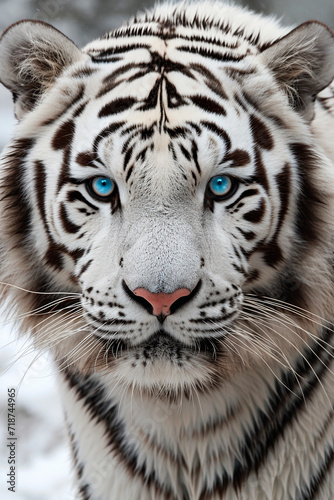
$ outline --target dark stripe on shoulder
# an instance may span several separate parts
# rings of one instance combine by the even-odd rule
[[[92,377],[79,375],[70,371],[67,367],[62,369],[66,381],[69,387],[75,391],[78,398],[88,410],[92,418],[104,425],[106,434],[106,443],[109,443],[111,452],[119,459],[125,468],[129,475],[129,479],[138,477],[147,488],[153,487],[158,494],[166,496],[166,500],[178,500],[167,485],[160,482],[156,472],[148,469],[146,462],[141,465],[136,448],[131,442],[124,422],[120,419],[118,406],[109,399],[102,384]]]
[[[305,348],[293,370],[287,370],[282,373],[280,380],[276,380],[273,390],[268,395],[265,411],[259,408],[251,423],[252,429],[244,432],[243,438],[240,442],[239,457],[235,462],[232,478],[225,469],[221,475],[217,475],[213,488],[208,486],[204,487],[200,496],[200,500],[215,498],[219,495],[223,498],[228,486],[232,484],[235,491],[238,493],[252,471],[256,474],[264,466],[269,451],[273,449],[280,438],[284,440],[284,433],[287,427],[298,418],[299,413],[306,408],[309,400],[313,395],[315,390],[319,388],[322,378],[328,371],[329,366],[333,359],[334,349],[332,345],[332,328],[323,328],[320,340],[312,342],[310,347]],[[328,343],[325,351],[322,342]],[[302,389],[303,396],[299,394]],[[329,463],[332,464],[332,456]]]
[[[334,480],[334,472],[329,476],[330,471],[334,466],[334,448],[330,447],[326,452],[325,456],[319,465],[316,471],[314,471],[310,479],[310,483],[305,493],[301,493],[297,500],[328,500],[323,497],[317,496],[320,492],[322,485],[327,482],[328,484],[332,485]]]

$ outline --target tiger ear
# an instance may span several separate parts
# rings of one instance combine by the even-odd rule
[[[266,65],[273,71],[277,80],[287,93],[292,106],[303,115],[306,120],[310,122],[313,118],[314,112],[314,102],[317,94],[331,83],[334,78],[334,33],[325,25],[316,21],[310,21],[300,25],[285,36],[277,40],[264,49],[262,56]]]
[[[49,24],[41,21],[34,21],[24,20],[10,26],[3,34],[0,40],[0,82],[12,92],[15,104],[15,116],[20,120],[26,112],[32,110],[45,91],[51,87],[64,68],[84,57],[82,53],[71,40]]]

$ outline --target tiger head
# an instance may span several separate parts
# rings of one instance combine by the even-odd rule
[[[189,8],[187,16],[181,20],[176,9],[168,22],[162,8],[88,45],[82,51],[57,30],[42,22],[23,21],[8,28],[0,42],[0,80],[13,94],[18,122],[13,140],[2,155],[1,234],[1,278],[4,297],[8,295],[24,318],[22,329],[31,328],[37,345],[51,349],[60,365],[73,364],[79,370],[102,372],[131,387],[177,389],[216,384],[248,366],[286,360],[303,335],[299,332],[287,333],[288,312],[297,306],[312,309],[309,286],[321,282],[321,297],[332,293],[328,267],[328,201],[333,174],[312,133],[316,97],[334,78],[334,38],[329,29],[319,23],[306,23],[288,33],[273,21],[271,34],[253,35],[249,27],[242,30],[235,20],[219,26],[212,15],[205,28]],[[283,322],[275,308],[280,301],[288,305]],[[251,28],[261,19],[251,13]]]

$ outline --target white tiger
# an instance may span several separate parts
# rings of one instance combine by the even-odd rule
[[[1,160],[1,261],[2,298],[10,300],[23,332],[30,331],[38,348],[50,350],[57,365],[80,500],[332,500],[334,496],[333,352],[334,126],[334,35],[327,26],[313,21],[292,29],[283,28],[276,21],[237,7],[212,2],[184,3],[159,6],[79,50],[72,41],[45,22],[23,21],[10,26],[0,40],[0,80],[13,93],[18,124]]]

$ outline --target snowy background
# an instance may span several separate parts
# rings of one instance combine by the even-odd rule
[[[0,500],[73,500],[72,479],[70,475],[70,459],[63,423],[62,409],[56,385],[54,371],[47,357],[34,352],[27,340],[17,340],[10,324],[1,319],[0,314]],[[103,33],[118,26],[130,15],[151,5],[153,1],[120,0],[0,0],[0,33],[13,22],[23,18],[37,19],[49,22],[64,32],[80,46]],[[286,24],[299,23],[312,18],[325,22],[334,28],[334,0],[321,0],[317,2],[313,0],[252,0],[247,3],[255,9],[268,13],[272,12],[281,17]],[[17,459],[17,485],[16,493],[7,492],[6,475],[8,471],[6,442],[7,434],[7,389],[15,386],[17,393],[16,401]],[[13,115],[10,92],[0,86],[0,151],[10,138],[15,122]]]

